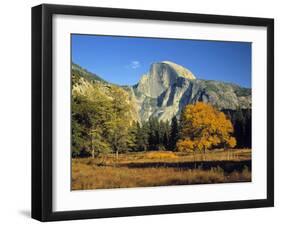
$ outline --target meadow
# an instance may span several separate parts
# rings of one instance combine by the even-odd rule
[[[228,150],[218,149],[209,151],[204,154],[198,152],[197,154],[166,151],[156,151],[138,152],[119,154],[118,160],[114,154],[102,155],[98,157],[80,158],[72,158],[72,190],[102,189],[117,188],[144,187],[197,184],[244,182],[251,182],[251,149],[236,149]]]

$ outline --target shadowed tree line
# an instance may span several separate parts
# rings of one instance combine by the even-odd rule
[[[239,109],[237,110],[223,110],[223,111],[231,121],[233,125],[234,129],[234,131],[233,135],[236,139],[237,143],[236,147],[241,148],[251,148],[252,142],[252,138],[251,140],[252,134],[252,118],[251,109]]]

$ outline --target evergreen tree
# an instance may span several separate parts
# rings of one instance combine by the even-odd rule
[[[127,144],[128,151],[137,151],[138,146],[137,148],[138,132],[138,126],[139,126],[137,122],[134,121],[130,127],[128,131],[128,135]]]
[[[138,151],[147,151],[149,147],[149,127],[147,122],[143,122],[142,127],[138,121],[137,123],[137,132],[136,149]]]
[[[179,137],[179,128],[178,121],[175,115],[172,119],[171,124],[171,129],[169,141],[169,147],[172,151],[173,150],[176,148],[176,143]]]
[[[162,143],[164,147],[164,148],[168,150],[170,147],[169,142],[170,144],[170,137],[171,127],[169,121],[167,121],[163,124],[164,126],[163,139],[163,143]]]
[[[224,112],[228,115],[230,115],[230,118],[234,127],[234,134],[233,134],[237,141],[237,147],[242,148],[251,148],[252,125],[251,118],[251,109],[240,109],[236,110],[224,110]]]

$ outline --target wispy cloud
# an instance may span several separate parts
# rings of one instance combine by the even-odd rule
[[[136,69],[140,67],[141,65],[139,61],[135,60],[133,61],[131,61],[129,65],[129,68],[134,69]]]

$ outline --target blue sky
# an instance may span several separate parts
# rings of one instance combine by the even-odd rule
[[[199,79],[216,80],[235,83],[245,87],[251,87],[251,43],[241,42],[208,41],[194,40],[182,40],[168,39],[146,38],[139,38],[110,36],[82,35],[72,34],[72,61],[78,64],[82,67],[98,75],[109,82],[121,85],[132,85],[138,82],[142,74],[148,72],[151,64],[155,62],[160,62],[166,60],[174,62],[188,68]]]

